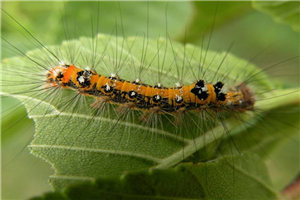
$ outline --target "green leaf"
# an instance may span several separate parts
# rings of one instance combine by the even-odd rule
[[[251,151],[261,156],[267,165],[271,179],[275,187],[278,192],[285,188],[288,184],[292,182],[299,172],[300,155],[299,148],[300,141],[299,140],[299,126],[300,122],[299,109],[299,105],[293,105],[295,106],[278,107],[265,113],[258,115],[256,120],[247,122],[245,125],[255,124],[255,126],[243,129],[234,134],[232,133],[229,137],[225,137],[222,141],[220,148],[223,153]],[[235,142],[234,148],[231,140]],[[298,95],[300,94],[296,93],[294,94]]]
[[[2,77],[9,80],[17,80],[23,83],[2,89],[2,93],[21,99],[26,106],[30,116],[35,119],[37,128],[36,139],[32,145],[33,153],[50,162],[56,171],[51,180],[56,190],[62,190],[68,183],[72,184],[87,180],[92,180],[96,177],[105,177],[111,181],[111,176],[120,175],[124,170],[156,168],[168,168],[182,162],[189,161],[210,161],[216,157],[228,155],[230,159],[237,145],[241,151],[253,151],[261,155],[268,165],[268,169],[277,192],[284,187],[296,175],[298,143],[293,142],[296,135],[292,135],[289,125],[281,127],[279,133],[270,128],[264,133],[269,134],[275,132],[276,138],[270,142],[263,135],[254,142],[247,143],[250,132],[262,133],[261,126],[272,126],[274,122],[264,124],[265,117],[272,117],[272,113],[259,113],[260,117],[256,114],[249,113],[229,119],[218,115],[224,124],[215,123],[216,116],[188,113],[182,125],[172,126],[173,116],[160,116],[158,121],[164,123],[164,128],[159,124],[148,124],[140,122],[137,118],[142,114],[135,111],[127,120],[111,109],[109,113],[101,112],[89,107],[95,100],[87,97],[75,98],[77,93],[73,91],[47,91],[44,86],[40,87],[38,92],[29,90],[31,84],[36,80],[44,82],[38,78],[43,77],[45,73],[31,62],[22,58],[12,58],[3,62],[4,69]],[[157,45],[158,40],[151,40],[144,65],[140,63],[145,42],[143,33],[141,38],[137,38],[133,49],[129,51],[129,47],[135,39],[131,38],[126,40],[126,45],[122,47],[122,37],[117,40],[109,35],[100,37],[100,43],[109,43],[109,52],[104,61],[97,71],[109,76],[120,60],[125,61],[121,65],[120,77],[130,80],[137,77],[135,73],[144,66],[142,79],[145,83],[156,84],[158,75],[158,60],[152,61],[159,48],[161,53],[160,60],[164,55],[164,48]],[[211,65],[204,79],[211,80],[216,74],[216,79],[221,79],[228,86],[247,80],[248,76],[255,75],[260,70],[247,62],[229,54],[219,71],[218,68],[226,53],[208,52],[205,63],[206,69]],[[271,82],[263,73],[249,86],[257,91],[258,101],[254,107],[266,111],[273,109],[281,112],[280,106],[292,103],[299,103],[299,89],[285,90],[280,90],[275,93],[264,93],[273,89]],[[173,86],[179,75],[176,69],[188,69],[199,66],[199,50],[190,45],[185,49],[181,44],[173,43],[174,49],[168,44],[167,57],[168,61],[162,74],[167,86]],[[271,39],[270,33],[256,34],[250,31],[260,29],[255,26],[249,25],[248,21],[241,21],[245,28],[238,25],[236,29],[231,28],[232,23],[227,23],[230,28],[230,35],[227,28],[219,35],[241,36],[243,40],[242,48],[235,51],[241,55],[254,55],[245,51],[251,49],[257,53],[258,49],[250,45],[258,44],[264,48],[270,43],[265,38]],[[138,2],[132,2],[122,8],[124,21],[130,19],[124,24],[126,35],[135,35],[137,31],[146,30],[146,21],[141,23],[141,16],[145,15],[147,8],[143,10]],[[30,11],[45,27],[41,30],[51,30],[51,40],[54,34],[59,40],[66,33],[57,24],[60,14],[56,15],[51,12],[56,9],[51,8],[50,22],[44,19],[45,13],[32,12],[32,5],[26,7],[22,4],[12,7],[20,9],[15,16],[20,15],[19,20],[25,16],[25,12]],[[70,46],[80,47],[80,55],[90,55],[93,42],[88,38],[83,38],[75,41],[67,41],[60,47],[49,47],[69,62]],[[169,9],[173,15],[168,19],[168,27],[171,34],[177,35],[186,19],[188,7],[185,2],[176,4],[175,8]],[[165,6],[155,4],[153,12],[150,4],[150,37],[155,37],[164,31]],[[213,41],[220,45],[229,46],[223,43],[233,40],[222,37],[215,37],[215,30],[227,20],[239,16],[238,11],[242,12],[248,9],[234,8],[232,13],[225,7],[221,6],[218,10],[224,10],[220,17],[218,11],[217,18],[221,19],[221,23],[216,22]],[[115,24],[115,12],[110,12],[111,2],[106,2],[100,6],[105,12],[105,25],[101,26],[101,32],[110,33]],[[196,39],[201,37],[203,27],[210,27],[212,18],[199,23],[196,18],[187,34],[191,33]],[[48,53],[41,49],[28,53],[36,60],[43,63],[50,63],[47,68],[57,65],[52,60]],[[71,12],[68,17],[73,17],[75,13],[79,20],[85,17],[90,17],[90,10],[81,4],[74,7],[75,11],[79,9],[83,12]],[[218,176],[214,177],[219,184],[215,190],[231,188],[232,184],[225,179],[226,175],[217,172]],[[284,48],[279,48],[279,53],[272,55],[272,64],[279,61],[273,61],[274,57],[289,57],[283,49],[291,50],[291,45],[284,45]],[[193,77],[189,70],[183,70],[184,83],[188,84],[202,76]],[[79,59],[76,64],[82,68],[86,67],[88,57]],[[281,170],[274,164],[273,160],[279,161],[285,169]],[[81,30],[90,30],[90,23],[85,23]],[[284,131],[288,131],[288,137],[277,137]],[[116,56],[116,51],[121,52],[125,49],[123,57]],[[47,199],[57,199],[61,195],[57,193]],[[64,2],[70,10],[73,2]],[[207,11],[213,16],[215,7]],[[199,126],[195,126],[194,122],[198,122],[203,130],[199,130]],[[100,55],[104,50],[103,44],[99,49]],[[294,43],[293,37],[284,37]],[[227,138],[233,136],[234,144]],[[207,15],[199,15],[204,19],[208,19]],[[257,20],[250,19],[253,24],[257,24]],[[275,36],[281,35],[277,31],[273,31]],[[264,172],[258,170],[258,174],[264,176]],[[269,181],[265,181],[265,186],[270,186]],[[113,10],[119,10],[116,3]],[[261,13],[255,13],[260,15],[255,18],[261,19]],[[249,39],[248,43],[244,43],[244,38]],[[174,57],[179,57],[174,65]],[[293,91],[295,95],[285,95]],[[283,95],[284,99],[278,99],[279,95]],[[158,19],[151,22],[153,16]],[[268,101],[259,101],[267,97]],[[286,63],[292,66],[298,67],[294,64]],[[22,44],[16,46],[22,49]],[[231,132],[225,132],[225,127]],[[249,192],[248,187],[243,192]],[[11,37],[10,33],[4,37]],[[250,163],[256,160],[249,159]],[[52,43],[46,38],[48,44]],[[161,40],[160,44],[167,42]],[[245,196],[251,197],[252,193]],[[234,172],[240,171],[234,168]],[[232,176],[238,181],[238,177]],[[241,29],[245,32],[236,31]],[[264,151],[268,152],[265,157]],[[13,38],[8,41],[17,40]],[[239,134],[240,138],[234,136]],[[43,44],[47,43],[42,39]]]
[[[290,25],[294,31],[300,32],[300,20],[299,22],[300,16],[300,3],[297,1],[252,1],[252,4],[254,8],[258,10],[271,16],[276,22]]]
[[[45,193],[43,196],[39,197],[35,197],[29,199],[31,200],[68,200],[68,198],[64,195],[60,194],[62,193],[57,192],[53,192],[51,193]]]
[[[200,1],[192,1],[191,3],[193,7],[192,13],[189,17],[189,22],[186,27],[176,39],[178,41],[186,43],[193,43],[198,40],[203,38],[203,34],[209,35],[209,32],[213,26],[215,30],[219,28],[223,25],[229,22],[233,19],[238,17],[251,9],[251,6],[249,2],[241,2],[243,1],[238,2],[222,1],[218,2]]]
[[[300,145],[299,129],[297,134],[294,128],[285,129],[286,133],[294,133],[293,135],[283,138],[281,142],[277,142],[273,147],[272,151],[269,157],[265,158],[269,173],[274,186],[277,191],[281,191],[289,185],[295,181],[295,177],[297,177],[300,172],[300,160],[299,143]]]
[[[102,200],[125,199],[154,199],[159,200],[176,199],[180,200],[197,199],[207,199],[214,200],[218,199],[229,200],[235,199],[252,200],[254,199],[267,200],[277,199],[277,195],[272,188],[266,168],[261,160],[257,156],[250,154],[242,154],[244,155],[229,156],[210,162],[197,164],[185,163],[171,169],[155,169],[140,171],[131,171],[127,172],[120,177],[108,178],[101,178],[97,179],[93,182],[88,182],[71,186],[66,189],[61,195],[67,200],[102,199]],[[41,200],[54,194],[48,193]]]
[[[18,21],[32,34],[37,37],[45,45],[59,44],[66,39],[66,27],[68,30],[68,39],[76,39],[80,36],[85,35],[92,37],[92,29],[96,30],[96,20],[99,16],[99,32],[107,34],[111,34],[114,30],[118,29],[117,35],[126,37],[135,35],[139,33],[148,33],[148,36],[155,38],[164,33],[167,26],[169,31],[170,37],[174,38],[181,33],[182,29],[188,20],[190,11],[192,7],[189,2],[173,2],[169,4],[168,2],[128,2],[124,1],[120,2],[106,1],[96,2],[98,1],[71,1],[61,2],[57,1],[47,2],[48,1],[41,2],[12,1],[3,3],[1,7]],[[9,41],[14,41],[14,44],[21,50],[25,52],[36,48],[28,38],[24,38],[24,31],[19,27],[13,27],[15,23],[4,14],[1,29],[2,36]],[[2,54],[2,58],[10,57],[13,52],[3,48]],[[168,6],[168,15],[173,16],[168,19],[168,26],[165,20],[165,11]],[[149,15],[147,18],[147,11],[149,8]],[[147,32],[147,23],[150,28]],[[181,15],[177,15],[180,11]]]
[[[208,160],[216,154],[211,152],[207,153],[207,146],[215,147],[226,132],[243,127],[245,122],[252,119],[255,115],[246,114],[240,116],[239,120],[214,113],[214,112],[201,114],[189,112],[185,115],[181,125],[173,124],[174,116],[158,115],[159,124],[155,121],[143,122],[138,119],[142,114],[136,110],[127,116],[114,111],[115,106],[106,106],[104,110],[96,109],[90,106],[95,100],[90,97],[79,95],[76,91],[51,89],[45,90],[45,86],[38,84],[38,89],[32,90],[25,84],[17,84],[4,86],[2,92],[20,99],[25,105],[31,118],[35,119],[36,127],[35,138],[30,147],[33,154],[49,162],[55,170],[55,174],[51,178],[53,187],[57,190],[61,190],[68,184],[80,181],[89,180],[100,177],[120,176],[125,170],[139,170],[151,168],[169,168],[189,159],[198,162],[202,160]],[[91,55],[91,44],[97,44],[97,52],[105,56],[100,57],[99,65],[96,69],[98,73],[108,76],[107,72],[118,71],[119,76],[126,80],[134,80],[133,72],[141,72],[143,82],[154,85],[158,80],[159,74],[168,78],[163,82],[163,86],[172,86],[181,74],[185,74],[183,84],[191,84],[195,78],[193,74],[199,72],[199,56],[203,52],[199,48],[174,42],[170,43],[162,39],[156,40],[148,39],[148,47],[145,43],[145,39],[140,37],[128,38],[123,41],[123,38],[100,34],[94,40],[83,37],[78,40],[65,42],[60,46],[47,47],[50,51],[57,52],[58,48],[63,56],[67,59],[70,44],[80,48],[80,54]],[[202,69],[205,73],[206,80],[223,80],[226,85],[231,86],[250,77],[258,79],[249,83],[249,87],[256,88],[258,92],[256,98],[269,97],[273,102],[272,93],[265,94],[259,91],[271,90],[272,85],[261,70],[249,63],[230,54],[208,51]],[[32,76],[22,76],[35,70],[39,67],[34,65],[26,58],[16,58],[3,61],[3,68],[9,72],[18,70],[18,73],[3,73],[3,80],[14,80],[19,73],[18,80],[24,83],[32,83]],[[49,59],[49,53],[44,50],[37,50],[27,53],[29,57],[37,58],[36,61]],[[77,67],[91,66],[91,63],[85,63],[86,57],[79,57]],[[175,59],[176,63],[169,68],[161,68],[163,62],[170,63]],[[232,63],[238,63],[239,65],[232,67],[229,75],[228,70]],[[143,58],[145,46],[147,46],[147,55]],[[215,123],[216,116],[223,123]],[[116,55],[122,55],[116,59]],[[165,57],[165,61],[159,58]],[[226,62],[222,62],[226,56]],[[279,104],[285,103],[279,100]],[[223,63],[221,68],[219,63]]]

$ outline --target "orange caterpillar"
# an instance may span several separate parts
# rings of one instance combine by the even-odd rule
[[[199,80],[191,85],[172,87],[164,87],[160,84],[153,86],[141,83],[137,80],[132,82],[120,79],[118,76],[113,74],[109,77],[101,75],[92,70],[88,69],[83,70],[73,65],[66,65],[64,64],[50,69],[47,73],[47,82],[54,86],[59,86],[63,88],[69,88],[77,91],[84,95],[90,96],[95,98],[101,102],[106,102],[120,105],[124,108],[129,108],[142,110],[146,113],[178,113],[190,110],[213,108],[228,107],[236,110],[240,112],[244,112],[248,110],[253,110],[253,106],[255,101],[253,92],[246,86],[242,84],[229,88],[225,94],[222,88],[224,83],[218,82],[215,84],[205,84],[204,80]]]

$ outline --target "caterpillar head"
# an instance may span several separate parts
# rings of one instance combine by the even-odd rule
[[[49,83],[53,85],[54,86],[65,86],[69,81],[73,71],[73,70],[77,68],[73,65],[62,65],[49,69],[51,70],[47,71],[46,76],[47,83]]]

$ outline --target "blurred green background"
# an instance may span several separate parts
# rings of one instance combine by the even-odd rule
[[[173,40],[201,45],[203,38],[205,47],[211,38],[209,50],[226,50],[233,41],[235,46],[230,50],[235,55],[250,60],[264,49],[267,49],[252,62],[263,68],[290,58],[300,55],[299,48],[300,41],[299,36],[288,24],[276,23],[270,16],[253,9],[251,2],[219,2],[217,13],[215,18],[217,2],[104,2],[100,2],[98,11],[98,2],[2,2],[2,8],[11,15],[44,44],[47,45],[58,44],[65,39],[76,38],[83,35],[92,36],[96,29],[97,20],[99,14],[99,32],[103,33],[123,35],[122,28],[125,36],[146,35],[152,38],[165,37],[167,27],[168,33]],[[27,145],[30,141],[34,132],[34,123],[26,117],[26,110],[20,106],[18,101],[6,97],[1,99],[2,118],[1,123],[2,132],[1,136],[2,140],[2,199],[25,199],[50,190],[47,182],[48,176],[52,174],[50,165],[30,155]],[[40,48],[15,22],[2,12],[2,18],[1,31],[2,37],[9,41],[23,52],[36,48]],[[268,72],[284,85],[290,85],[299,86],[299,59],[294,59],[275,67]],[[1,59],[19,55],[12,47],[2,41]],[[69,32],[66,38],[66,28]]]

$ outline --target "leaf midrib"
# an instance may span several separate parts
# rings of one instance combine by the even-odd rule
[[[222,124],[227,124],[225,120],[225,122],[219,124],[214,128],[205,133],[201,134],[199,137],[191,139],[184,139],[183,137],[177,136],[165,131],[157,130],[157,133],[161,134],[165,136],[169,136],[180,141],[186,142],[185,147],[178,151],[163,159],[161,159],[160,164],[152,167],[154,168],[165,169],[173,166],[181,162],[185,158],[189,157],[197,151],[201,149],[206,145],[210,144],[210,143],[215,141],[224,135],[224,128]],[[136,127],[146,130],[150,130],[150,128],[143,126],[127,122],[122,122],[106,118],[97,117],[78,114],[70,113],[59,112],[56,108],[48,103],[43,101],[42,103],[52,108],[54,114],[38,115],[29,115],[33,118],[37,118],[54,117],[59,115],[62,116],[68,116],[75,117],[87,118],[95,120],[106,120],[112,123],[121,123],[127,126]],[[7,95],[19,98],[20,99],[28,98],[30,97],[26,97],[19,95],[13,95],[5,94]],[[30,98],[32,101],[36,101],[40,102],[42,101],[32,98]],[[228,126],[228,131],[232,128]]]
[[[144,159],[153,161],[157,163],[160,163],[163,159],[156,158],[152,156],[148,156],[143,154],[139,154],[126,151],[121,150],[123,151],[117,150],[119,151],[111,150],[96,148],[91,148],[74,146],[60,145],[40,145],[32,144],[27,147],[38,148],[47,148],[60,149],[64,149],[78,151],[98,152],[103,153],[112,154],[116,154],[129,156],[133,156]]]

